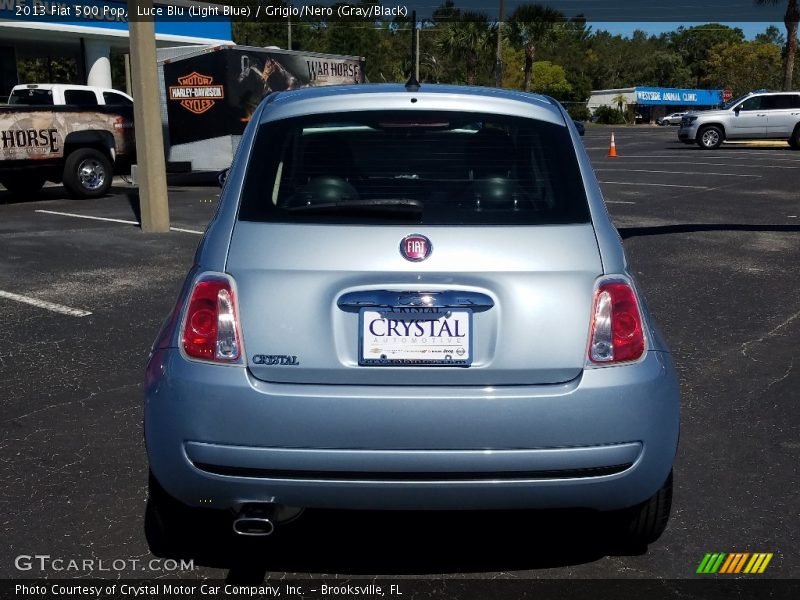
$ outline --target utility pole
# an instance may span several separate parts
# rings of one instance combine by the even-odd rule
[[[289,9],[290,14],[288,15],[287,22],[287,29],[288,27],[287,36],[287,50],[292,50],[292,24],[291,19],[292,1],[290,0],[289,3]]]
[[[415,62],[414,69],[415,77],[416,81],[419,81],[420,57],[420,31],[415,21],[414,25],[415,45]]]
[[[496,57],[495,74],[495,79],[496,87],[502,87],[503,64],[502,59],[502,37],[504,14],[504,0],[499,0],[499,13],[497,27]]]
[[[129,19],[129,33],[134,110],[134,119],[139,187],[139,196],[142,231],[147,232],[169,232],[169,212],[166,181],[164,149],[159,101],[156,93],[159,88],[157,77],[157,66],[154,24],[152,16]],[[147,13],[152,14],[153,0],[136,0],[129,5],[134,12],[139,8],[148,9]]]

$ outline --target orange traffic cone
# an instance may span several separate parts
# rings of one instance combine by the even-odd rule
[[[614,133],[612,131],[610,145],[607,157],[618,157],[616,149]]]

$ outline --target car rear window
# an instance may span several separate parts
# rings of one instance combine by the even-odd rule
[[[249,221],[321,223],[399,223],[440,225],[506,225],[584,223],[590,218],[576,154],[567,127],[533,119],[464,112],[393,111],[367,111],[309,116],[264,123],[257,132],[244,183],[238,218]]]
[[[10,105],[49,106],[53,106],[53,98],[51,90],[47,89],[35,89],[19,89],[13,91],[8,101]]]
[[[103,92],[103,98],[106,105],[115,105],[132,106],[131,100],[124,96],[120,94],[112,92]]]

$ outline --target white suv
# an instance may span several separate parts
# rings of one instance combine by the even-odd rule
[[[679,140],[688,144],[697,143],[702,149],[717,149],[725,140],[749,140],[766,139],[787,140],[792,148],[800,150],[800,92],[752,92],[726,104],[724,109],[690,113],[683,117],[678,135]]]

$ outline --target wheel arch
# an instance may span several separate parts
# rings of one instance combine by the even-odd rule
[[[698,137],[703,130],[704,129],[713,126],[717,127],[721,130],[723,135],[723,139],[727,139],[727,133],[724,124],[721,122],[712,121],[712,122],[703,123],[698,126],[697,133]]]
[[[72,152],[81,148],[93,148],[103,153],[111,160],[112,164],[115,162],[116,151],[114,137],[110,132],[102,130],[85,130],[71,133],[67,136],[64,143],[65,157]]]

